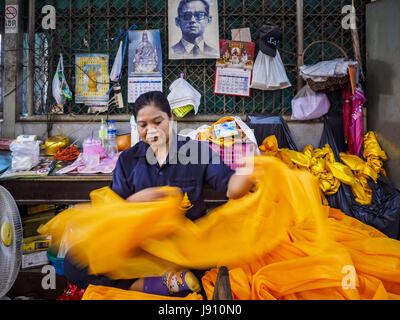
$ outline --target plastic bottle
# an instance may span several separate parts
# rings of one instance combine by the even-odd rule
[[[102,146],[105,147],[105,141],[107,134],[107,125],[105,120],[103,119],[101,119],[101,123],[99,131],[99,137],[101,141]]]
[[[114,120],[110,120],[109,123],[107,130],[107,137],[106,150],[108,155],[110,155],[118,153],[118,148],[116,142],[116,128],[114,124]]]
[[[136,118],[132,115],[130,120],[131,132],[131,147],[135,145],[136,143],[140,141],[140,138],[138,133],[137,126],[135,119]]]

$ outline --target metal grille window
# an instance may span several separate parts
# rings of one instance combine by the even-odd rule
[[[35,49],[34,96],[35,114],[47,113],[53,100],[51,93],[51,81],[57,65],[59,53],[63,52],[65,73],[70,88],[74,94],[75,80],[75,53],[105,53],[110,55],[110,69],[119,44],[111,39],[118,36],[120,29],[126,30],[135,23],[139,30],[150,29],[160,29],[163,50],[163,91],[169,93],[168,86],[184,72],[186,78],[202,95],[199,114],[237,114],[255,112],[267,112],[273,114],[291,114],[291,100],[296,92],[297,70],[297,39],[296,0],[218,0],[220,39],[230,39],[232,28],[250,27],[252,38],[256,43],[256,55],[258,51],[258,30],[263,22],[269,21],[279,25],[283,33],[283,41],[279,49],[292,87],[283,90],[271,91],[251,90],[251,96],[247,98],[213,94],[215,67],[215,60],[168,60],[168,19],[167,0],[90,0],[86,1],[76,0],[37,0],[35,14]],[[349,56],[353,57],[350,30],[344,30],[341,25],[343,17],[342,7],[349,4],[349,0],[304,0],[304,47],[316,40],[330,40],[341,46]],[[342,56],[338,50],[327,45],[316,45],[307,53],[305,64],[315,63],[324,59],[336,58]],[[43,30],[41,7],[50,4],[57,9],[56,30]],[[368,0],[358,0],[356,6],[362,55],[365,56],[365,5]],[[121,84],[126,108],[108,110],[112,114],[120,113],[129,114],[133,105],[127,105],[127,64],[125,60]],[[69,102],[65,107],[64,113],[86,114],[87,110],[82,104]],[[335,109],[341,107],[338,94],[332,94]],[[27,14],[24,19],[27,25],[29,19]]]

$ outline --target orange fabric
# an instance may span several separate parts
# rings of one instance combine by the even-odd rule
[[[387,237],[376,229],[348,216],[336,209],[330,208],[327,220],[327,232],[332,241],[324,252],[318,249],[318,244],[313,244],[310,240],[307,228],[293,228],[289,231],[290,241],[281,242],[276,248],[265,255],[262,262],[258,261],[251,261],[241,267],[230,270],[231,289],[234,298],[248,297],[248,293],[251,292],[251,299],[316,299],[320,300],[327,299],[400,299],[400,242]],[[212,269],[206,273],[202,280],[207,296],[213,292],[213,284],[216,279],[216,269]],[[350,275],[346,268],[354,268],[354,288],[347,287],[346,276]],[[242,277],[244,272],[248,278]]]
[[[373,131],[370,131],[363,137],[365,162],[360,157],[348,154],[340,153],[342,163],[336,161],[331,147],[327,145],[320,149],[313,149],[312,145],[307,145],[302,152],[295,151],[285,148],[279,149],[277,141],[274,135],[265,138],[259,148],[263,154],[279,158],[291,168],[297,168],[307,170],[319,179],[320,189],[327,195],[332,195],[336,193],[342,183],[350,186],[357,202],[364,205],[370,204],[372,200],[372,191],[369,186],[367,181],[370,177],[375,183],[380,173],[387,174],[382,168],[383,162],[387,160],[386,153],[381,149]]]
[[[110,287],[101,286],[89,285],[84,294],[81,300],[204,300],[200,294],[194,293],[189,294],[185,297],[180,297],[162,296],[144,293],[142,292],[126,290]]]
[[[83,266],[89,266],[89,272],[93,274],[104,274],[112,278],[135,278],[142,275],[143,271],[139,269],[138,274],[121,275],[119,271],[114,275],[114,270],[123,270],[125,262],[134,254],[136,261],[152,259],[140,249],[140,242],[148,238],[159,238],[174,231],[184,218],[184,212],[180,207],[182,195],[178,188],[168,187],[161,187],[169,194],[165,199],[150,203],[133,203],[125,201],[107,187],[93,191],[90,195],[92,200],[91,204],[78,205],[68,209],[59,214],[47,223],[38,229],[39,233],[52,235],[52,245],[58,248],[65,244],[76,261]],[[161,275],[166,268],[170,268],[173,264],[160,261],[155,270],[145,270],[151,275]]]
[[[212,297],[219,265],[227,266],[230,274],[232,292],[235,299],[397,299],[400,293],[400,242],[389,238],[375,229],[336,210],[323,205],[318,179],[307,171],[296,169],[291,169],[276,157],[260,156],[254,159],[256,188],[243,198],[229,201],[195,222],[185,218],[181,209],[182,195],[176,188],[164,187],[169,193],[165,199],[152,203],[129,203],[123,200],[106,188],[97,190],[91,194],[92,204],[69,209],[51,220],[40,231],[54,235],[54,239],[66,241],[82,263],[87,263],[91,272],[105,273],[113,278],[133,278],[161,274],[170,269],[210,269],[202,280],[208,298]]]

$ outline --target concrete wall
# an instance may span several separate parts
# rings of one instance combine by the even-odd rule
[[[314,147],[318,147],[323,128],[323,122],[319,121],[308,121],[304,122],[300,121],[293,121],[287,120],[288,126],[300,151],[308,144],[310,144]],[[77,145],[81,145],[84,139],[90,137],[93,129],[95,136],[99,128],[99,121],[94,123],[82,122],[56,122],[52,124],[50,135],[62,134],[68,136],[71,142],[77,141]],[[47,126],[45,122],[28,122],[25,121],[16,123],[16,136],[23,134],[33,134],[37,135],[39,139],[43,141],[48,138],[47,130]],[[193,121],[189,122],[179,121],[177,124],[178,132],[184,131],[189,131],[197,128],[205,124],[210,125],[215,122],[199,121],[200,122]],[[130,133],[130,126],[128,121],[116,121],[117,134]],[[2,124],[0,121],[0,131],[1,133]]]
[[[378,141],[387,154],[389,159],[385,165],[390,179],[395,184],[397,188],[400,188],[400,0],[380,0],[367,5],[366,25],[367,47],[367,83],[366,87],[368,115],[368,128],[376,132]]]

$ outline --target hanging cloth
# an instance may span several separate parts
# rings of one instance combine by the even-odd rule
[[[359,157],[360,153],[363,139],[363,131],[364,133],[363,123],[362,108],[366,101],[363,90],[359,83],[356,87],[354,95],[352,97],[353,105],[351,119],[349,129],[352,139],[354,146],[353,154]]]
[[[118,85],[120,83],[123,69],[124,62],[126,54],[126,50],[128,45],[129,35],[129,31],[138,29],[136,25],[132,25],[127,31],[124,32],[123,33],[121,29],[120,32],[119,36],[113,41],[118,41],[120,40],[120,44],[119,49],[117,53],[110,77],[111,82],[112,81],[116,81],[116,82],[109,90],[107,94],[110,94],[114,87]],[[123,48],[122,50],[122,40],[121,40],[125,36]]]
[[[194,110],[194,114],[197,114],[201,100],[201,94],[189,83],[184,79],[184,75],[182,72],[180,78],[176,79],[170,86],[170,92],[167,97],[170,104],[172,110],[175,115],[180,118],[184,117],[186,114],[192,110]]]
[[[351,93],[351,89],[350,86],[346,86],[343,90],[343,97],[344,101],[343,110],[343,119],[344,137],[345,141],[348,146],[348,151],[353,154],[352,148],[350,151],[350,144],[352,147],[352,141],[350,141],[351,139],[349,132],[350,123],[351,119],[352,107]]]

